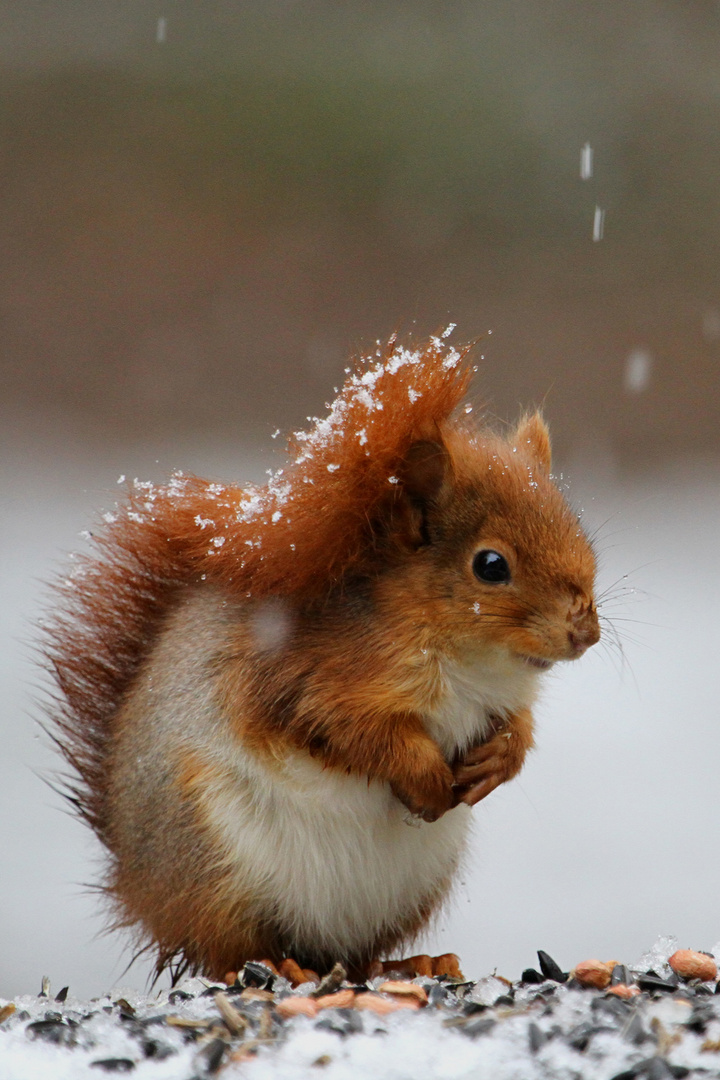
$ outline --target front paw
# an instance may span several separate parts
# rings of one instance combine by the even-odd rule
[[[412,790],[403,789],[396,782],[391,785],[394,794],[408,809],[412,814],[427,822],[434,822],[455,805],[455,796],[452,784],[452,774],[448,768],[447,774],[427,782],[423,785],[413,785]]]
[[[475,805],[503,783],[513,778],[519,772],[524,760],[525,750],[511,729],[496,734],[486,743],[470,749],[454,766],[454,806],[462,802],[471,806]]]

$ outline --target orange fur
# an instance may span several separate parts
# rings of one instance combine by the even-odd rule
[[[330,944],[312,943],[278,914],[263,912],[259,892],[239,895],[231,837],[234,819],[222,817],[223,797],[260,798],[233,770],[246,761],[282,801],[291,762],[316,761],[332,774],[363,778],[380,799],[383,785],[413,814],[433,823],[462,802],[471,805],[518,772],[533,742],[528,673],[560,659],[574,659],[598,638],[593,596],[594,557],[576,519],[550,478],[550,441],[540,416],[526,417],[506,439],[456,416],[471,375],[467,353],[436,337],[416,352],[401,348],[394,339],[350,373],[327,418],[290,440],[290,464],[261,489],[222,485],[178,474],[163,488],[138,483],[96,540],[97,555],[80,560],[61,589],[63,601],[46,646],[60,692],[54,718],[59,745],[74,772],[69,796],[111,852],[107,888],[118,909],[118,924],[134,926],[156,943],[159,968],[176,958],[216,976],[259,954],[279,962],[289,949],[305,966],[322,967],[337,959]],[[453,873],[450,863],[403,905],[347,945],[346,961],[361,966],[413,936],[442,901]],[[471,568],[478,549],[498,551],[506,558],[513,580],[499,587],[481,582]],[[487,668],[488,690],[501,704],[478,705]],[[475,727],[463,717],[478,709]]]

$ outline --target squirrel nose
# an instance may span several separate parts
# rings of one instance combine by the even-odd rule
[[[578,658],[590,647],[598,642],[600,638],[600,630],[596,610],[591,602],[569,613],[569,620],[571,624],[568,630],[568,641],[573,653],[573,658]]]

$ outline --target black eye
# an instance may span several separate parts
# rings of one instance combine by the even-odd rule
[[[480,550],[473,559],[473,571],[476,577],[482,581],[492,584],[508,583],[511,579],[510,569],[506,560],[501,554],[493,550]]]

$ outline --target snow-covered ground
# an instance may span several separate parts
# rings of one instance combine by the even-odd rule
[[[720,671],[718,667],[720,570],[716,554],[720,525],[720,471],[716,461],[689,461],[631,477],[613,476],[611,461],[603,456],[569,465],[574,500],[584,507],[588,529],[600,526],[601,590],[617,580],[640,591],[603,608],[626,639],[624,667],[608,644],[592,650],[582,661],[553,671],[538,714],[538,747],[520,778],[475,808],[476,837],[453,905],[421,946],[434,953],[458,951],[467,974],[475,978],[492,969],[515,979],[541,947],[567,966],[588,955],[637,957],[659,933],[673,932],[682,944],[707,949],[720,937],[717,784],[720,755]],[[91,524],[93,512],[111,506],[119,474],[159,479],[175,467],[228,479],[261,479],[278,447],[267,437],[262,446],[160,445],[152,440],[130,447],[70,446],[58,435],[10,425],[2,429],[0,491],[0,687],[0,810],[0,995],[36,994],[43,973],[81,998],[102,993],[119,981],[143,989],[147,971],[140,963],[123,976],[128,957],[120,940],[96,936],[103,927],[96,900],[83,886],[96,879],[100,851],[83,828],[62,811],[62,802],[37,776],[55,762],[33,722],[38,676],[31,653],[32,624],[42,610],[42,584],[62,565],[63,553],[83,544],[77,535]]]
[[[54,999],[48,985],[41,996],[22,996],[0,1010],[0,1080],[80,1080],[108,1073],[131,1073],[139,1080],[197,1080],[217,1074],[249,1080],[307,1080],[320,1074],[330,1080],[349,1080],[371,1076],[378,1080],[614,1080],[665,1080],[720,1076],[720,1002],[715,982],[677,979],[666,962],[676,943],[664,938],[630,970],[621,964],[612,968],[613,983],[604,989],[585,989],[560,971],[530,972],[513,985],[492,976],[473,982],[423,978],[398,983],[381,976],[369,986],[339,988],[339,994],[321,995],[310,982],[296,988],[257,965],[247,965],[232,989],[192,980],[176,990],[143,997],[129,990],[90,1001]]]

